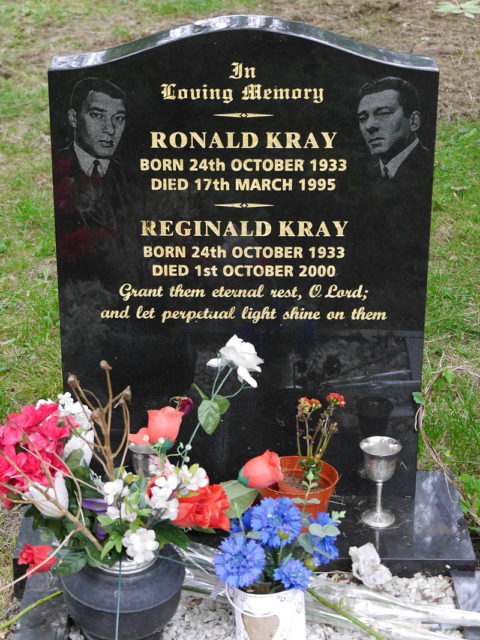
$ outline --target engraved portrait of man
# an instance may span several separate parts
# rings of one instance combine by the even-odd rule
[[[371,170],[373,176],[390,180],[403,188],[416,191],[426,186],[430,172],[426,171],[430,161],[430,152],[422,143],[418,135],[422,122],[419,99],[416,89],[410,82],[397,77],[389,76],[365,83],[360,89],[357,114],[361,134],[373,159]]]
[[[127,97],[121,88],[107,80],[94,77],[87,77],[78,81],[74,86],[71,94],[67,117],[72,132],[73,140],[69,145],[53,154],[53,172],[55,191],[55,204],[57,215],[61,216],[61,228],[72,230],[85,225],[89,228],[98,227],[112,230],[116,228],[118,219],[124,207],[127,190],[125,172],[121,164],[115,157],[126,126],[127,110]]]

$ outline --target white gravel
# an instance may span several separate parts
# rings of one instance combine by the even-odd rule
[[[235,640],[234,619],[230,604],[201,598],[183,593],[179,607],[173,619],[165,628],[162,640]],[[417,573],[412,579],[394,577],[380,592],[399,597],[403,600],[411,602],[433,603],[454,606],[454,595],[450,579],[442,576],[428,577]],[[307,640],[363,640],[371,636],[362,632],[348,631],[333,628],[327,625],[308,623],[307,628]],[[463,634],[456,630],[452,630],[447,633],[453,637],[463,638]]]
[[[235,640],[234,619],[231,606],[227,603],[193,595],[183,591],[179,607],[173,619],[165,627],[162,640]],[[429,577],[418,573],[411,579],[395,577],[379,591],[398,597],[405,601],[449,605],[454,607],[454,595],[450,579],[442,576]],[[328,625],[309,623],[307,629],[307,640],[365,640],[370,635],[360,632],[336,629]],[[83,636],[77,629],[72,629],[69,640],[82,640]],[[450,635],[454,638],[464,638],[458,630],[443,630],[442,633]]]

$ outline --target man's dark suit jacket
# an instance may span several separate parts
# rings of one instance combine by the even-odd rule
[[[394,176],[389,180],[402,191],[408,193],[409,197],[417,195],[421,198],[426,188],[430,190],[432,182],[432,153],[420,142],[398,168]],[[382,178],[379,162],[377,160],[372,166],[370,171],[371,175],[376,177],[379,181],[387,179]]]
[[[89,177],[82,171],[72,145],[59,151],[53,155],[53,167],[54,199],[57,218],[61,229],[70,230],[86,225],[90,228],[103,227],[112,230],[117,228],[119,217],[127,205],[128,191],[127,182],[124,170],[117,160],[111,159],[106,174],[103,178],[99,177]]]

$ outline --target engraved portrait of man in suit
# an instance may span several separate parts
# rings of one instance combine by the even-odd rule
[[[401,78],[390,76],[365,83],[360,89],[359,94],[360,99],[357,111],[360,131],[374,162],[370,168],[371,175],[389,180],[405,189],[415,192],[425,187],[431,177],[430,172],[426,170],[430,162],[430,152],[422,143],[418,135],[422,122],[419,99],[415,87],[409,82]]]
[[[85,225],[89,228],[101,228],[114,230],[125,206],[127,193],[125,173],[120,163],[115,157],[126,125],[127,109],[127,96],[118,86],[107,80],[94,77],[88,77],[82,79],[75,84],[72,91],[67,116],[73,135],[72,143],[53,154],[53,171],[55,191],[55,205],[57,213],[61,215],[61,228],[70,231]]]

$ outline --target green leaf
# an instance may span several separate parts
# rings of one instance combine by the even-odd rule
[[[249,531],[249,532],[245,534],[247,538],[250,538],[256,540],[260,539],[261,535],[261,532],[257,531]]]
[[[215,395],[213,399],[213,401],[217,404],[219,411],[220,414],[222,415],[227,412],[230,406],[230,402],[226,397],[219,395]]]
[[[306,552],[310,554],[314,552],[314,547],[312,539],[310,535],[306,533],[302,534],[300,534],[297,539],[298,542]]]
[[[331,516],[332,520],[336,523],[338,524],[339,523],[344,519],[346,515],[346,511],[344,510],[339,512],[335,511],[332,511]]]
[[[80,449],[74,449],[68,456],[65,460],[65,463],[68,468],[73,471],[75,469],[80,466],[83,459],[83,451]]]
[[[201,425],[207,434],[212,435],[218,426],[220,421],[220,412],[217,403],[211,400],[202,400],[202,401],[198,409],[198,418]]]
[[[251,506],[258,494],[257,489],[253,489],[246,486],[235,480],[221,483],[230,502],[230,507],[226,513],[229,518],[235,517],[239,517]]]
[[[184,530],[178,527],[172,525],[168,525],[160,529],[158,526],[155,530],[156,535],[156,539],[162,546],[166,544],[173,544],[183,549],[187,548],[189,543],[189,539]]]
[[[78,466],[72,470],[74,476],[79,479],[89,483],[91,482],[90,469],[86,467],[82,466]],[[96,492],[95,495],[98,495],[98,492]],[[85,494],[86,496],[86,491]]]
[[[309,531],[311,534],[322,538],[326,536],[335,536],[340,533],[337,527],[332,524],[323,525],[323,526],[316,523],[312,523],[309,527]]]
[[[413,392],[412,395],[413,398],[416,403],[419,404],[423,405],[426,404],[426,399],[422,392]]]
[[[85,565],[87,561],[87,554],[83,551],[68,554],[62,557],[54,566],[54,571],[56,575],[67,575],[75,573],[81,570]]]
[[[85,547],[85,550],[87,558],[87,563],[91,566],[95,567],[99,567],[106,563],[104,559],[102,562],[101,556],[101,552],[94,547],[92,543],[88,543]]]
[[[196,389],[196,390],[202,398],[203,400],[207,400],[209,399],[207,395],[202,391],[196,383],[193,383],[192,387]]]
[[[112,549],[116,547],[118,537],[118,533],[115,532],[110,535],[109,539],[105,543],[101,553],[101,559],[105,558]]]
[[[190,528],[192,529],[192,530],[200,533],[211,534],[215,534],[216,532],[217,531],[213,528],[203,528],[196,526]]]

